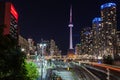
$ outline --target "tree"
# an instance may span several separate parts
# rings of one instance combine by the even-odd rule
[[[25,66],[25,59],[26,57],[24,53],[22,53],[19,47],[16,43],[16,39],[15,41],[10,35],[3,35],[3,33],[5,25],[0,25],[0,80],[26,80],[27,78],[26,74],[27,74]]]
[[[27,76],[29,79],[30,80],[36,80],[38,78],[39,74],[39,72],[38,72],[36,64],[32,62],[26,62],[26,66],[25,64],[27,72]]]
[[[0,78],[3,79],[14,80],[14,79],[18,80],[21,79],[19,80],[23,79],[22,80],[26,79],[27,76],[25,75],[27,74],[25,66],[25,57],[26,59],[24,52],[23,54],[18,46],[18,48],[14,48],[12,46],[11,48],[4,50],[6,49],[2,50],[2,53],[0,53],[1,57],[0,55]]]
[[[37,77],[38,77],[37,67],[32,63],[26,63],[26,55],[23,53],[18,45],[16,40],[14,39],[9,35],[3,35],[3,33],[5,25],[0,25],[0,80],[33,80]]]

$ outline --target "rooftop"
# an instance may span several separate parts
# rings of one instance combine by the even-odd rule
[[[114,3],[106,3],[102,5],[101,4],[101,9],[108,8],[109,7],[116,6],[116,4]]]

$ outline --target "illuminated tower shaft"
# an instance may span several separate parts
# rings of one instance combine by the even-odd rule
[[[70,42],[69,49],[73,49],[73,45],[72,38],[72,26],[73,28],[72,19],[72,7],[71,5],[70,12],[70,22],[68,26],[70,27]]]

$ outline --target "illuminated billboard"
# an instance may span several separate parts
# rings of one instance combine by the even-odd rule
[[[10,11],[13,16],[14,16],[17,21],[18,19],[18,14],[15,9],[13,5],[11,4],[10,10],[11,9]]]

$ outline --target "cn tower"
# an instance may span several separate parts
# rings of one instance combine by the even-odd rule
[[[72,34],[72,29],[73,25],[72,20],[72,4],[70,7],[70,19],[68,27],[70,27],[70,37],[69,48],[68,55],[70,53],[74,53],[73,48],[73,47]]]

